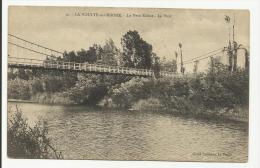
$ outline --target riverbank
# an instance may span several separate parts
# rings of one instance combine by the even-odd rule
[[[176,110],[171,110],[163,108],[159,109],[160,108],[150,108],[152,107],[147,108],[137,109],[131,108],[129,109],[117,107],[106,107],[98,105],[96,106],[88,106],[90,110],[97,109],[100,111],[106,112],[111,111],[125,111],[135,113],[150,112],[160,114],[169,114],[178,117],[189,118],[193,118],[201,120],[215,121],[230,122],[236,122],[247,123],[248,125],[248,109],[244,107],[238,107],[235,109],[228,109],[230,110],[225,109],[221,109],[217,111],[208,110],[203,112],[204,111],[202,111],[198,113],[188,112],[184,113]],[[73,107],[77,106],[81,107],[86,107],[86,105],[82,104],[61,104],[47,103],[43,103],[31,100],[10,99],[8,99],[8,102],[13,103],[17,102],[18,103],[32,103],[48,105],[68,106],[68,107],[72,106]]]
[[[241,107],[242,108],[231,109],[227,111],[225,110],[227,109],[222,109],[218,111],[214,111],[208,110],[206,112],[196,113],[198,114],[190,113],[182,113],[175,110],[164,110],[166,109],[158,110],[159,109],[154,110],[148,109],[150,110],[132,110],[131,108],[131,111],[139,111],[137,112],[151,111],[155,113],[164,113],[171,114],[174,116],[182,117],[187,118],[192,118],[205,120],[212,121],[234,122],[238,122],[248,124],[249,119],[248,112],[249,112],[248,109],[243,108]]]
[[[15,99],[9,99],[6,101],[10,102],[14,102],[27,103],[39,103],[37,101],[29,100]]]

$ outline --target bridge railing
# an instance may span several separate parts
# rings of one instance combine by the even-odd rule
[[[63,69],[72,70],[85,71],[96,72],[115,73],[127,74],[134,75],[140,75],[151,76],[153,75],[153,71],[151,70],[143,69],[139,69],[123,67],[115,66],[111,66],[99,64],[80,63],[71,62],[55,61],[48,61],[48,60],[43,62],[43,67],[48,68],[52,68]]]
[[[34,59],[24,58],[8,57],[8,63],[12,65],[27,67],[39,67],[43,68],[60,69],[68,70],[85,71],[95,72],[114,73],[127,74],[132,75],[153,76],[154,72],[152,70],[142,69],[131,68],[115,66],[112,66],[100,64],[79,63],[73,62],[68,62],[52,60],[44,60]]]
[[[132,68],[116,66],[112,66],[101,64],[80,63],[72,62],[68,62],[52,60],[44,60],[34,59],[24,58],[8,57],[8,63],[12,65],[19,66],[28,67],[32,67],[47,68],[51,69],[72,70],[78,71],[95,72],[111,73],[124,74],[132,75],[149,76],[154,76],[154,72],[153,70],[143,69]],[[174,77],[178,75],[179,74],[174,73],[174,72],[160,71],[159,74],[161,76]]]

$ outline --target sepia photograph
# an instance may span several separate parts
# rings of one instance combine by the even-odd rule
[[[8,6],[8,16],[7,99],[7,154],[9,159],[54,159],[77,160],[165,161],[184,162],[220,162],[243,163],[248,162],[249,94],[250,40],[250,10],[234,9],[198,9],[99,7],[47,6]]]

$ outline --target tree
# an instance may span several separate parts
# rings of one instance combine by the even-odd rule
[[[101,59],[101,57],[102,49],[100,45],[94,44],[92,45],[94,46],[89,47],[89,49],[87,50],[85,62],[94,63],[99,59]]]
[[[122,37],[121,42],[123,50],[123,54],[122,54],[124,66],[130,67],[141,68],[150,69],[152,65],[152,45],[151,45],[142,39],[139,34],[136,30],[132,31],[129,31]]]
[[[103,64],[113,65],[117,65],[120,58],[119,59],[120,54],[120,50],[116,47],[114,41],[111,39],[107,40],[106,41],[106,42],[104,46],[102,48],[101,58],[100,62]]]
[[[63,55],[63,58],[65,62],[76,62],[77,58],[76,60],[77,55],[76,55],[75,51],[71,51],[68,53],[65,51]]]
[[[87,61],[87,51],[84,49],[80,49],[82,50],[77,51],[78,60],[76,61],[82,63]]]
[[[84,63],[84,62],[93,63],[97,62],[98,59],[101,59],[103,50],[100,45],[94,44],[92,45],[94,46],[90,46],[88,50],[82,49],[76,52],[74,51],[67,52],[65,51],[63,55],[63,61],[69,62],[73,62]]]

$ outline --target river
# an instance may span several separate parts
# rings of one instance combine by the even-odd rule
[[[239,162],[243,162],[247,161],[247,155],[248,131],[247,124],[243,123],[229,122],[216,122],[175,116],[171,114],[163,113],[126,111],[112,110],[100,110],[83,106],[75,106],[45,105],[33,103],[25,103],[9,102],[8,107],[13,109],[16,104],[22,109],[23,114],[28,120],[29,124],[34,124],[40,117],[48,121],[49,135],[57,149],[61,150],[65,159],[77,159],[132,160],[157,160],[180,161],[216,161],[227,162],[232,161]]]

